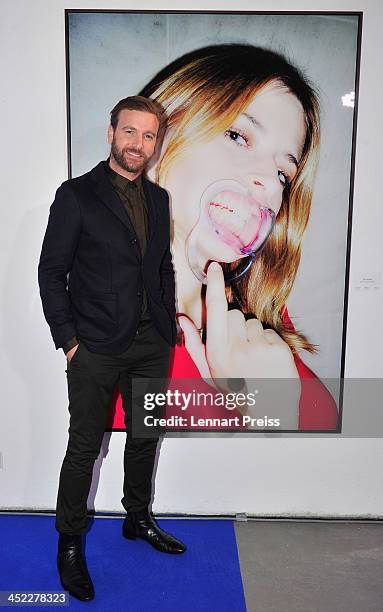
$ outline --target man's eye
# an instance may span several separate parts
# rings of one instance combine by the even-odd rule
[[[238,131],[234,129],[229,129],[225,131],[225,136],[240,146],[247,146],[248,142],[247,138]]]
[[[153,135],[148,135],[150,134],[146,135],[146,139],[149,140],[153,140]]]

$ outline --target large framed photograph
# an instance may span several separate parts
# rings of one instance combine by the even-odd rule
[[[284,345],[301,385],[296,421],[282,418],[280,431],[341,432],[341,403],[345,349],[353,184],[362,17],[361,13],[317,13],[98,11],[66,10],[68,141],[69,177],[77,177],[110,155],[106,135],[111,110],[120,99],[137,94],[157,100],[166,111],[167,125],[147,174],[168,191],[171,203],[172,254],[176,277],[176,312],[186,318],[173,354],[170,378],[206,381],[212,375],[206,353],[207,324],[205,318],[206,260],[219,261],[226,279],[225,291],[231,322],[231,341],[235,344],[236,317],[243,316],[252,334]],[[244,358],[237,370],[231,362],[226,369],[234,379],[289,379],[292,375],[273,358],[266,364]],[[124,430],[123,408],[117,391],[111,407],[108,429]],[[273,404],[283,413],[283,396]]]

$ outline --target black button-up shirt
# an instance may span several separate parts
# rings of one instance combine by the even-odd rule
[[[148,231],[148,216],[146,200],[142,182],[142,174],[132,181],[117,173],[105,162],[106,170],[114,188],[118,195],[133,225],[139,244],[142,258],[146,252]],[[141,314],[141,320],[146,320],[150,319],[147,301],[147,294],[143,285],[143,298]]]

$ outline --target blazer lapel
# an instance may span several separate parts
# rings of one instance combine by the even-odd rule
[[[129,216],[123,206],[119,198],[107,176],[102,161],[91,171],[91,176],[93,183],[93,187],[98,196],[111,212],[117,216],[127,229],[133,241],[134,238],[136,242],[132,244],[135,246],[135,252],[138,258],[141,259],[141,254],[140,247],[137,236]]]
[[[117,216],[127,229],[132,239],[137,241],[134,243],[136,256],[141,260],[141,252],[136,232],[128,214],[126,212],[105,171],[104,162],[100,162],[90,173],[94,189],[98,196],[111,212]],[[153,233],[157,222],[157,208],[155,205],[155,195],[153,192],[155,186],[143,175],[142,182],[147,206],[148,222],[148,232],[146,253],[149,250]]]

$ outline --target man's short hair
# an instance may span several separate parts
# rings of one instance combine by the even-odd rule
[[[119,101],[112,110],[110,114],[110,120],[113,130],[117,127],[120,110],[132,110],[151,113],[157,117],[161,129],[165,120],[164,109],[158,102],[142,96],[136,95],[138,96],[133,96],[127,97]]]

